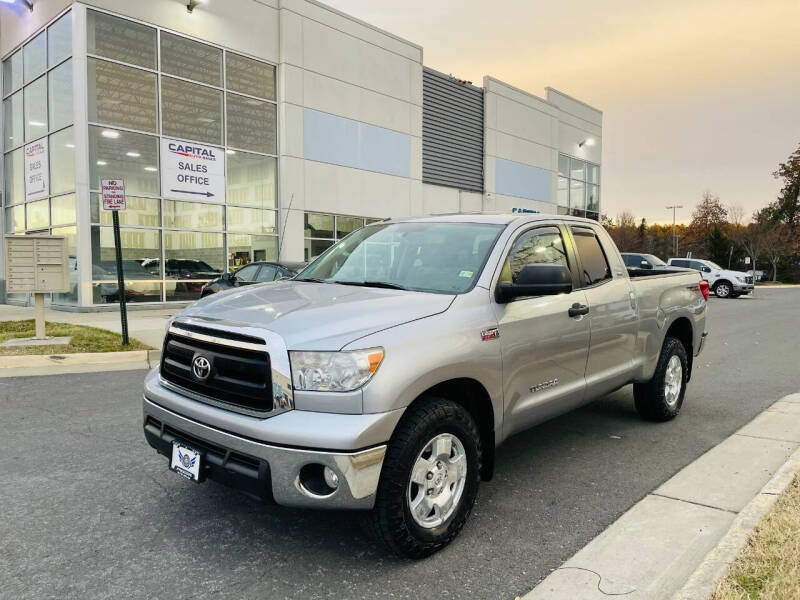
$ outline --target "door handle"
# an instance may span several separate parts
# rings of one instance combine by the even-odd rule
[[[574,303],[568,310],[569,317],[575,317],[585,315],[589,313],[589,307],[586,305],[578,303]]]

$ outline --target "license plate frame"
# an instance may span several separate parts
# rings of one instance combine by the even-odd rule
[[[199,483],[203,459],[202,454],[197,450],[180,441],[173,441],[172,446],[172,454],[170,460],[170,469],[190,481]]]

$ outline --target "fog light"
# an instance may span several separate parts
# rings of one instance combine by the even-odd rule
[[[338,487],[339,479],[337,474],[333,470],[326,466],[323,472],[325,482],[330,488],[335,489]]]

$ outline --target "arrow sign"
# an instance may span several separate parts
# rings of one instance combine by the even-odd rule
[[[210,192],[206,192],[198,191],[187,190],[171,189],[171,192],[187,194],[192,194],[205,196],[210,198],[214,196],[214,194]]]

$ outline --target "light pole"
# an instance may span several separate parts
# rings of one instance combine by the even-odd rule
[[[676,209],[684,207],[681,205],[674,205],[668,206],[666,208],[673,211],[673,253],[676,258],[677,256],[677,244],[676,221]]]

